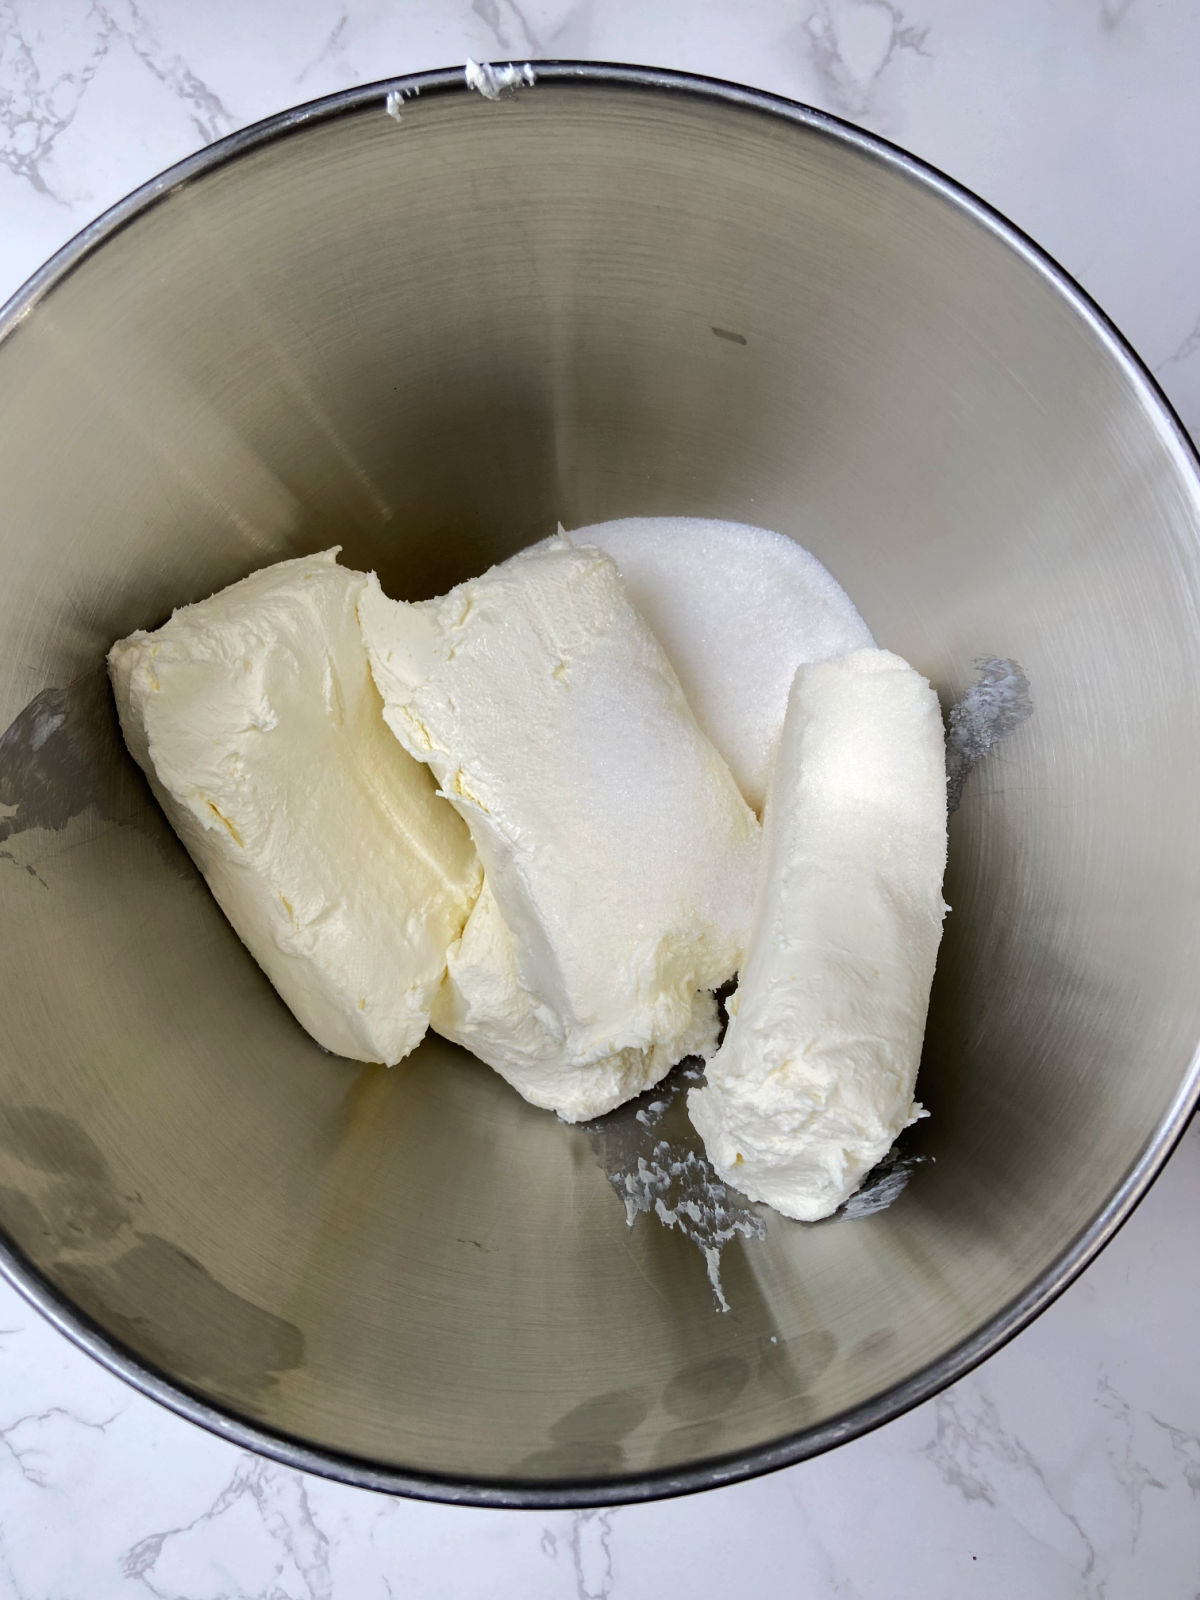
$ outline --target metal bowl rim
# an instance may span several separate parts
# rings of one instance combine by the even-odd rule
[[[496,1508],[571,1509],[636,1503],[719,1487],[797,1463],[851,1440],[901,1415],[964,1376],[1018,1334],[1068,1287],[1128,1219],[1177,1145],[1200,1098],[1200,1043],[1178,1090],[1146,1148],[1099,1212],[1045,1271],[973,1334],[898,1384],[835,1417],[766,1445],[690,1464],[686,1468],[556,1483],[452,1476],[392,1467],[320,1447],[264,1426],[205,1398],[132,1352],[73,1304],[0,1231],[0,1272],[29,1303],[70,1340],[144,1395],[230,1442],[287,1466],[365,1489],[441,1502]],[[827,136],[873,157],[897,175],[920,182],[1014,251],[1069,302],[1157,415],[1163,441],[1200,506],[1200,456],[1155,378],[1111,321],[1069,273],[996,209],[932,165],[881,138],[824,111],[721,79],[644,66],[554,60],[532,62],[536,82],[591,88],[617,87],[694,98],[765,114]],[[470,94],[462,67],[403,75],[340,91],[270,116],[203,148],[142,185],[91,222],[42,265],[0,309],[0,344],[10,336],[48,293],[78,268],[102,244],[180,188],[253,151],[326,121],[385,108],[387,96]]]

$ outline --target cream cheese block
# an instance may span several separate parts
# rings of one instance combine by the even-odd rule
[[[484,866],[486,887],[450,960],[446,986],[433,1011],[433,1026],[493,1066],[528,1099],[573,1121],[598,1115],[653,1084],[683,1055],[712,1050],[717,1025],[710,991],[731,978],[740,963],[749,927],[760,832],[726,765],[697,725],[672,666],[626,594],[614,562],[596,550],[578,550],[561,537],[524,552],[437,599],[413,604],[389,600],[374,582],[359,604],[363,633],[388,723],[407,751],[430,765],[444,794],[465,818]]]
[[[685,1056],[711,1056],[717,1045],[719,1018],[714,996],[706,990],[693,991],[689,1011],[672,1006],[659,1036],[644,1028],[634,1042],[615,1049],[604,1034],[594,1042],[553,1008],[533,998],[521,982],[516,947],[486,882],[460,942],[450,951],[448,976],[433,1006],[432,1025],[440,1034],[463,1045],[494,1067],[532,1104],[555,1111],[566,1122],[584,1121],[611,1110],[657,1082]]]
[[[718,1173],[743,1192],[792,1218],[813,1221],[834,1212],[887,1151],[899,1132],[923,1113],[913,1097],[944,910],[941,887],[946,858],[946,783],[943,727],[936,695],[925,679],[889,651],[865,650],[799,669],[793,684],[765,811],[763,870],[750,942],[724,1041],[707,1068],[706,1085],[689,1093],[688,1112]]]
[[[446,969],[446,951],[459,937],[480,889],[482,873],[469,833],[455,810],[439,797],[427,767],[404,751],[386,726],[360,634],[356,607],[368,580],[338,565],[332,550],[266,568],[202,602],[181,608],[156,632],[139,631],[112,646],[110,674],[125,740],[231,924],[303,1026],[328,1050],[359,1060],[395,1064],[420,1043]]]

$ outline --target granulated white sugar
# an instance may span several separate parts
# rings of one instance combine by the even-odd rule
[[[699,724],[727,761],[746,800],[760,812],[796,667],[871,646],[875,641],[851,601],[827,568],[789,537],[757,527],[704,518],[628,518],[584,527],[567,534],[574,545],[591,544],[609,554],[617,564],[630,595],[672,663]]]

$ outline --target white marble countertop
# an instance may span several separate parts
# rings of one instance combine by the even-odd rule
[[[144,1400],[76,1350],[9,1289],[0,1287],[0,1600],[541,1600],[657,1600],[734,1593],[755,1600],[960,1600],[960,1596],[1191,1600],[1200,1592],[1200,1396],[1194,1331],[1200,1311],[1193,1233],[1200,1218],[1200,1125],[1194,1125],[1148,1198],[1109,1250],[1036,1324],[976,1373],[908,1416],[824,1458],[712,1495],[613,1511],[549,1514],[466,1510],[391,1499],[309,1478],[247,1455]],[[0,0],[0,300],[86,221],[147,177],[210,140],[287,105],[365,80],[477,58],[569,56],[668,65],[742,80],[832,110],[896,140],[964,181],[1025,228],[1083,282],[1151,364],[1193,434],[1200,436],[1200,142],[1200,7],[1188,0],[522,0]]]

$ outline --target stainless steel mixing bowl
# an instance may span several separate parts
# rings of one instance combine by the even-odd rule
[[[5,312],[0,371],[0,844],[3,903],[0,1206],[10,1278],[73,1339],[176,1411],[282,1460],[367,1485],[492,1504],[577,1504],[643,1497],[726,1481],[830,1447],[931,1394],[1023,1326],[1109,1237],[1153,1178],[1197,1097],[1200,973],[1200,483],[1188,443],[1144,369],[1069,279],[995,214],[928,168],[856,130],[764,95],[660,72],[542,64],[535,87],[490,103],[450,71],[339,95],[239,134],[173,169],[98,222],[44,269]],[[392,1072],[329,1058],[304,1036],[226,925],[119,745],[102,669],[109,641],[270,561],[337,542],[399,595],[428,596],[553,529],[634,513],[723,516],[791,531],[834,569],[882,642],[912,659],[950,700],[985,652],[1017,657],[1031,679],[1036,715],[972,780],[952,827],[948,920],[920,1089],[932,1112],[909,1149],[928,1158],[888,1210],[807,1228],[771,1216],[766,1237],[726,1248],[721,1315],[694,1245],[643,1216],[631,1230],[605,1171],[606,1138],[530,1108],[482,1066],[434,1038]]]

